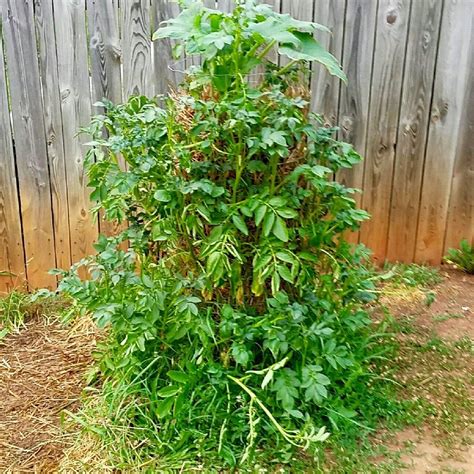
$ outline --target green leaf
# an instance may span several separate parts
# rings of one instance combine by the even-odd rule
[[[280,289],[281,281],[280,276],[277,272],[273,273],[271,280],[271,284],[272,294],[275,295]]]
[[[287,208],[283,208],[285,209],[281,209],[277,210],[278,215],[282,216],[281,217],[289,219],[298,217],[298,213],[293,209]]]
[[[277,267],[279,275],[286,281],[290,283],[293,283],[294,279],[288,267],[279,265]]]
[[[250,353],[247,348],[243,345],[234,343],[232,346],[232,348],[231,352],[234,359],[237,363],[241,365],[246,366],[250,360]]]
[[[255,225],[258,227],[260,224],[265,215],[267,210],[267,206],[262,204],[255,210]]]
[[[295,264],[297,262],[294,257],[290,254],[286,252],[282,251],[278,251],[277,253],[276,251],[276,257],[280,260],[287,263],[291,264]]]
[[[263,235],[266,237],[270,234],[270,230],[271,231],[275,221],[275,214],[271,212],[270,212],[265,215],[265,217],[263,223]]]
[[[250,32],[258,34],[269,41],[274,40],[280,43],[285,43],[297,45],[299,41],[288,29],[289,25],[286,24],[277,18],[267,18],[265,21],[257,23],[251,23],[248,28]]]
[[[179,393],[181,389],[179,386],[175,386],[171,385],[163,388],[158,391],[157,394],[159,397],[166,398],[172,397]]]
[[[279,47],[279,53],[285,55],[291,59],[296,60],[315,61],[324,65],[329,72],[329,73],[338,77],[345,82],[347,82],[346,76],[342,70],[336,58],[321,46],[319,42],[313,38],[312,34],[301,32],[294,32],[293,34],[300,40],[300,44],[297,47],[290,44]]]
[[[160,190],[162,189],[158,190],[154,193],[154,197],[157,201],[164,202],[168,202],[171,200],[171,196],[169,192],[165,190]]]
[[[157,402],[157,409],[156,411],[159,418],[162,418],[168,415],[170,412],[174,402],[174,398],[166,398],[165,400],[161,400]]]
[[[221,255],[223,255],[219,252],[212,252],[209,256],[207,260],[206,267],[207,273],[210,275],[214,274],[219,267],[219,265],[221,261]]]
[[[288,230],[286,225],[284,221],[281,217],[277,217],[275,220],[272,230],[273,234],[280,240],[284,242],[287,242],[289,238],[288,234]]]
[[[186,373],[178,371],[170,370],[167,374],[170,379],[179,383],[186,383],[189,381],[189,377]]]
[[[239,215],[235,214],[232,216],[232,220],[236,228],[245,235],[248,236],[248,229],[244,220]]]

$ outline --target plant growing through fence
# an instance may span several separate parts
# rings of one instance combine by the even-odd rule
[[[95,117],[89,130],[93,137],[86,163],[94,200],[106,219],[128,221],[128,228],[117,237],[100,237],[96,245],[97,255],[81,261],[63,276],[60,286],[84,311],[91,312],[100,326],[109,326],[109,338],[101,348],[100,365],[109,418],[126,426],[138,456],[160,454],[160,463],[176,458],[219,466],[243,466],[265,456],[285,462],[299,448],[314,453],[327,437],[327,428],[336,431],[368,422],[365,394],[374,383],[373,360],[381,357],[364,304],[373,299],[374,277],[364,264],[369,253],[361,246],[350,246],[342,233],[358,227],[368,214],[355,208],[354,190],[332,180],[334,173],[361,161],[351,145],[335,140],[333,129],[322,128],[319,116],[309,113],[305,80],[311,60],[321,63],[333,74],[345,80],[337,61],[313,38],[314,31],[326,29],[318,24],[298,21],[249,0],[239,4],[231,15],[204,8],[200,2],[184,2],[182,13],[157,31],[155,37],[177,40],[176,55],[200,56],[202,63],[189,71],[185,84],[160,107],[155,100],[135,96],[122,106],[105,103],[106,115]],[[274,47],[291,61],[281,67],[266,59]],[[248,79],[262,64],[266,68],[257,85]],[[87,266],[91,279],[82,281],[76,272],[80,266]],[[126,160],[127,171],[119,167],[119,156]],[[104,436],[107,428],[99,425],[96,430]],[[122,250],[120,244],[129,241],[129,250]]]

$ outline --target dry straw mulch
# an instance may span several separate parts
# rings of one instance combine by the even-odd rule
[[[49,321],[41,315],[36,315],[19,334],[10,335],[0,341],[0,473],[50,473],[56,471],[64,449],[71,444],[70,436],[61,431],[61,414],[65,409],[74,411],[79,401],[84,382],[84,374],[91,363],[91,352],[95,346],[96,330],[89,321],[84,320],[73,326],[66,327],[55,321]]]

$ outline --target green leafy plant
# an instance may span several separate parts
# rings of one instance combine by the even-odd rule
[[[449,249],[445,259],[446,262],[454,265],[458,268],[470,274],[474,274],[474,246],[470,245],[468,241],[465,239],[460,242],[459,249]]]
[[[354,190],[332,180],[335,173],[362,160],[350,145],[334,139],[335,130],[322,127],[320,116],[309,113],[308,94],[304,82],[310,60],[320,62],[334,75],[345,78],[337,62],[313,37],[313,31],[325,29],[317,24],[297,21],[252,1],[239,3],[232,15],[208,9],[199,2],[186,2],[180,15],[158,31],[155,37],[178,39],[177,54],[200,55],[201,65],[190,69],[185,83],[159,106],[155,100],[135,96],[122,106],[104,102],[106,113],[93,119],[89,132],[93,137],[86,165],[94,200],[106,219],[128,222],[128,226],[118,237],[99,237],[96,256],[84,259],[63,275],[59,288],[110,332],[98,355],[107,420],[119,430],[99,424],[92,429],[103,437],[126,430],[126,448],[119,447],[115,466],[126,468],[132,461],[124,457],[159,458],[161,467],[185,458],[188,467],[203,463],[214,468],[244,466],[263,458],[286,462],[301,448],[316,456],[329,427],[335,434],[349,427],[358,431],[374,419],[366,394],[376,389],[378,379],[374,362],[384,358],[384,324],[375,333],[364,304],[374,299],[374,274],[365,264],[370,253],[362,246],[350,246],[342,236],[345,231],[357,229],[368,213],[355,208]],[[282,68],[266,58],[274,46],[291,61]],[[257,84],[249,79],[257,67],[266,67]],[[78,274],[79,267],[87,267],[91,278],[82,281]],[[123,157],[126,171],[118,164]]]

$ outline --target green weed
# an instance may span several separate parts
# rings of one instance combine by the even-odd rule
[[[453,264],[459,269],[471,274],[474,274],[474,246],[470,245],[467,240],[462,240],[460,243],[459,249],[449,249],[446,258],[445,256],[445,261],[449,263]]]
[[[428,289],[440,283],[443,279],[437,268],[423,265],[413,264],[398,264],[388,264],[383,268],[387,272],[384,277],[386,281],[387,281],[393,285],[399,285],[411,287],[420,287],[426,289]]]
[[[0,340],[8,334],[18,332],[24,325],[26,315],[27,316],[29,297],[27,294],[20,292],[14,291],[0,298]]]

